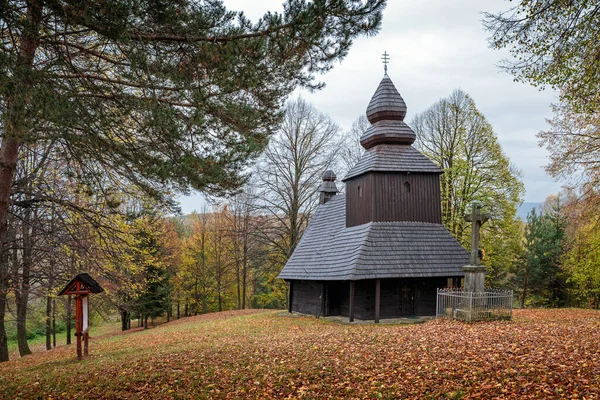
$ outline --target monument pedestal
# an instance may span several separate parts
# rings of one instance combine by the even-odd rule
[[[484,292],[484,286],[485,274],[487,270],[485,266],[479,265],[468,265],[463,267],[463,271],[465,272],[464,289],[465,292],[479,293]]]

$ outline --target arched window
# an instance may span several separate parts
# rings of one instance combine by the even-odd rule
[[[411,191],[410,183],[407,180],[404,184],[405,191],[406,193],[410,193]]]
[[[363,187],[359,186],[357,188],[358,193],[358,197],[362,197],[362,188]]]

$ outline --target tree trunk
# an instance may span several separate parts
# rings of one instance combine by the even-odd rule
[[[233,246],[234,250],[235,258],[236,278],[237,294],[237,308],[242,310],[242,301],[241,296],[242,298],[241,281],[242,281],[241,276],[241,261],[239,255],[239,230],[237,227],[237,223],[234,222],[234,237],[235,237]],[[235,221],[239,220],[237,214],[232,215]]]
[[[8,266],[8,262],[5,251],[0,256],[0,362],[4,362],[9,360],[7,338],[5,326],[6,303],[8,290],[8,277],[6,273]]]
[[[248,251],[248,247],[247,240],[248,242],[248,237],[246,236],[244,240],[243,254],[242,275],[242,302],[241,309],[245,309],[246,307],[246,301],[247,273]]]
[[[53,301],[52,321],[52,336],[53,346],[51,347],[55,348],[56,346],[56,298],[54,298]]]
[[[52,299],[49,293],[46,298],[46,318],[45,316],[46,324],[46,350],[50,350],[52,348],[51,345],[51,325]]]
[[[26,355],[32,354],[27,342],[27,338],[26,319],[27,309],[28,289],[22,289],[19,293],[18,291],[15,298],[16,302],[16,312],[17,336],[18,348],[20,356],[22,357]],[[26,291],[25,295],[22,291]]]
[[[27,134],[27,107],[29,100],[29,91],[33,84],[32,67],[39,41],[39,22],[41,18],[42,10],[41,5],[36,2],[28,2],[28,10],[27,21],[24,25],[21,35],[16,41],[20,46],[16,61],[16,66],[14,74],[7,85],[7,94],[5,98],[5,103],[2,141],[0,149],[0,243],[6,243],[7,221],[11,190],[15,174],[21,142]],[[4,246],[0,251],[5,251]]]
[[[128,311],[124,309],[121,310],[121,315],[122,331],[126,331],[128,328]]]
[[[71,303],[72,299],[70,295],[69,294],[67,301],[66,322],[66,343],[67,345],[71,344],[71,326],[72,318]]]
[[[27,133],[26,120],[27,120],[26,109],[29,99],[29,91],[33,84],[31,71],[35,55],[39,42],[39,22],[42,10],[40,4],[28,3],[28,18],[20,37],[14,43],[21,43],[16,61],[16,68],[14,74],[8,83],[7,94],[5,98],[5,102],[2,140],[0,150],[0,245],[0,252],[5,253],[8,249],[4,246],[8,229],[7,220],[10,202],[10,197],[18,159],[21,141]],[[4,324],[7,290],[8,290],[7,273],[8,264],[0,262],[0,315],[0,361],[8,361],[8,353],[6,336]],[[0,254],[0,259],[5,260],[4,254]]]
[[[144,321],[144,329],[148,329],[148,315],[144,315],[143,319]]]
[[[177,319],[180,319],[180,302],[181,301],[177,300]]]
[[[17,314],[17,337],[19,353],[21,357],[32,354],[27,342],[27,329],[26,325],[27,315],[28,298],[30,289],[30,273],[32,261],[32,248],[33,244],[31,238],[31,210],[27,208],[23,214],[22,229],[22,269],[20,286],[16,281],[17,288],[15,295]],[[15,249],[14,255],[15,267],[15,271],[19,270],[18,260]]]

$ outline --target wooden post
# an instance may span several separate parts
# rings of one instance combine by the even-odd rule
[[[354,307],[355,287],[355,283],[354,281],[350,281],[350,285],[349,304],[349,322],[353,322],[354,320]]]
[[[71,344],[71,331],[72,321],[71,306],[72,298],[69,294],[67,302],[67,307],[66,328],[66,332],[67,336],[66,341],[66,345]]]
[[[291,313],[292,313],[292,309],[293,291],[293,281],[290,281],[289,291],[288,300],[288,312]]]
[[[76,321],[75,325],[76,327],[76,331],[77,355],[78,360],[82,360],[82,332],[83,318],[82,295],[76,295],[76,304],[75,311],[76,317],[75,315]],[[77,289],[79,290],[79,286]]]
[[[76,303],[75,306],[75,319],[77,356],[78,360],[82,360],[83,355],[88,356],[89,340],[89,295],[92,293],[100,293],[105,290],[92,278],[86,273],[80,273],[71,280],[58,295],[68,295],[69,299],[68,303],[70,306],[70,296],[74,294]],[[55,321],[55,309],[52,317]],[[84,343],[84,347],[82,350],[82,340]],[[68,327],[71,321],[67,321]],[[70,310],[67,314],[70,315]],[[54,308],[56,307],[54,301]]]
[[[375,283],[375,318],[374,322],[379,324],[380,314],[380,303],[381,287],[381,283],[380,279],[377,279]]]
[[[322,295],[321,310],[321,314],[324,318],[327,314],[328,302],[327,296],[328,298],[328,286],[327,282],[323,282]]]

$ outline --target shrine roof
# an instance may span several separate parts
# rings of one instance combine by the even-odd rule
[[[59,294],[60,295],[68,294],[68,292],[75,282],[79,281],[92,293],[100,293],[105,290],[87,273],[80,273],[73,278],[70,282],[66,284]]]

